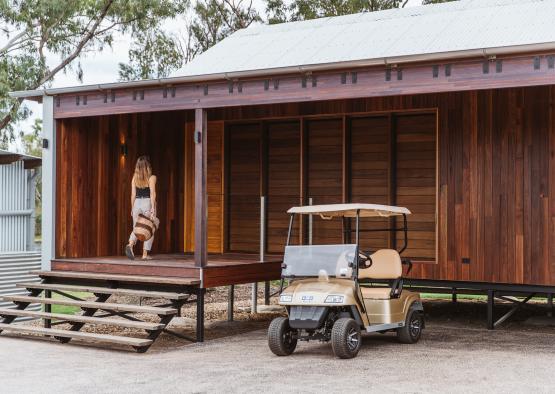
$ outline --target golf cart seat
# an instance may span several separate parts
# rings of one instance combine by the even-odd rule
[[[399,283],[402,276],[402,261],[398,251],[391,249],[381,249],[371,255],[372,263],[371,267],[359,270],[359,280],[367,279],[386,280],[394,281],[392,287],[361,287],[361,291],[364,299],[390,299],[400,294]]]

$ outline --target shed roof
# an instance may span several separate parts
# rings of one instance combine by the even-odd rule
[[[24,162],[24,169],[31,169],[35,168],[40,167],[42,163],[42,159],[39,157],[12,152],[0,149],[0,165],[4,165],[11,164],[20,160]]]
[[[463,0],[447,3],[323,18],[306,21],[272,25],[260,25],[238,31],[205,52],[184,67],[178,74],[184,76],[243,72],[248,71],[377,60],[381,63],[393,63],[400,59],[426,55],[432,56],[441,54],[445,57],[456,57],[466,51],[486,51],[498,48],[514,48],[540,44],[555,43],[555,30],[552,25],[555,12],[555,0]]]

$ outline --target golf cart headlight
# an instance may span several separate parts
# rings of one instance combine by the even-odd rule
[[[292,302],[293,296],[291,295],[284,294],[280,295],[280,302]]]
[[[343,303],[344,299],[344,296],[340,295],[330,295],[326,297],[325,302],[326,303]]]

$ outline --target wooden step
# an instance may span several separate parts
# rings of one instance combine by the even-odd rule
[[[144,283],[191,286],[196,286],[200,284],[200,279],[196,278],[180,277],[166,277],[130,275],[121,275],[83,272],[73,271],[31,271],[30,274],[37,275],[41,277],[56,278],[86,279],[106,281],[137,283]]]
[[[51,313],[36,311],[0,308],[0,316],[13,316],[24,317],[43,318],[55,320],[75,322],[97,325],[110,325],[122,327],[149,330],[154,330],[163,329],[166,325],[146,322],[141,322],[119,319],[114,319],[73,315],[55,313]]]
[[[144,306],[124,304],[83,301],[37,297],[25,296],[0,296],[1,300],[16,302],[49,304],[56,305],[73,306],[87,309],[98,309],[108,311],[122,312],[141,313],[160,315],[172,315],[177,314],[177,309],[173,308],[149,306]]]
[[[24,282],[26,283],[18,283],[16,287],[31,289],[58,290],[68,292],[74,291],[79,292],[83,292],[103,294],[121,295],[154,298],[161,298],[171,300],[179,300],[186,299],[190,295],[170,292],[147,291],[100,287],[89,286],[69,285],[61,284]]]
[[[125,337],[103,334],[99,334],[74,331],[69,331],[56,329],[52,329],[16,324],[6,324],[0,323],[0,330],[7,333],[28,334],[36,334],[62,338],[73,338],[82,340],[86,342],[97,343],[109,343],[139,347],[148,346],[152,344],[153,340],[139,338]]]

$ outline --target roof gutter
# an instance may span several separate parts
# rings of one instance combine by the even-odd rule
[[[555,42],[491,48],[485,48],[469,50],[441,52],[428,54],[422,54],[394,57],[317,64],[242,71],[165,78],[126,82],[109,83],[92,85],[85,85],[70,87],[9,92],[10,97],[24,99],[39,99],[43,96],[47,96],[83,92],[102,91],[126,88],[144,88],[185,83],[208,82],[244,78],[259,77],[292,73],[306,73],[331,70],[339,68],[352,68],[420,62],[440,61],[478,57],[486,57],[533,52],[555,50]]]

